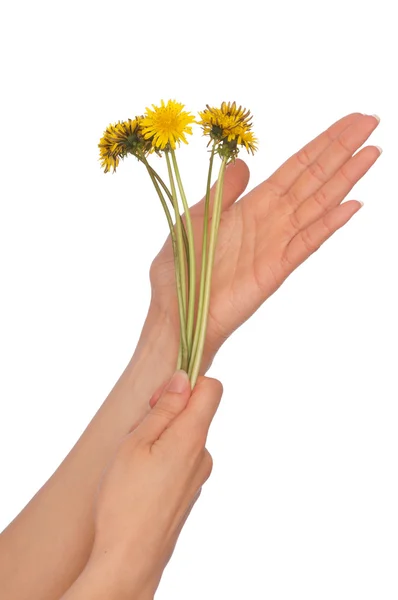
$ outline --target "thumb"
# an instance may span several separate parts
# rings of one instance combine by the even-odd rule
[[[239,197],[246,190],[250,175],[249,168],[243,160],[238,159],[227,166],[225,173],[222,202],[222,209],[225,210],[229,208]],[[190,212],[192,216],[203,216],[205,208],[205,198],[190,208]],[[217,181],[211,188],[210,197],[210,214],[212,214],[212,209],[217,185]]]
[[[152,443],[156,441],[164,431],[171,423],[186,407],[191,394],[190,382],[187,374],[183,369],[175,372],[163,391],[159,399],[156,404],[148,414],[138,429],[137,433],[147,441]]]

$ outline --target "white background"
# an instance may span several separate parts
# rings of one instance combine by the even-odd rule
[[[369,142],[383,147],[384,154],[348,197],[364,201],[365,207],[289,280],[222,349],[210,373],[224,382],[224,398],[208,442],[216,466],[184,531],[158,592],[159,600],[241,598],[292,600],[398,598],[398,439],[396,243],[397,196],[395,175],[397,168],[396,24],[389,0],[374,2],[207,2],[43,2],[11,2],[2,7],[0,48],[2,56],[0,218],[1,303],[0,320],[0,441],[1,475],[0,526],[6,526],[58,466],[112,387],[131,356],[145,316],[149,297],[148,268],[166,233],[166,223],[149,183],[134,160],[123,162],[116,175],[104,175],[99,166],[97,143],[108,123],[131,117],[162,98],[177,98],[193,112],[209,104],[234,99],[251,109],[261,150],[248,161],[252,174],[249,189],[264,179],[291,154],[340,117],[354,111],[380,114],[381,124]],[[201,196],[208,162],[200,134],[179,156],[188,193],[195,202]]]

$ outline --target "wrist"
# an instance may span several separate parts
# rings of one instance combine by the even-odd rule
[[[139,423],[148,411],[150,399],[155,391],[166,381],[170,379],[176,368],[178,355],[179,341],[179,333],[169,316],[154,304],[151,303],[135,351],[119,381],[117,386],[124,390],[123,397],[128,400],[130,408],[134,411],[134,422]]]
[[[148,590],[150,586],[143,585],[134,575],[130,568],[130,572],[123,566],[123,562],[114,560],[104,554],[100,559],[89,560],[85,568],[69,590],[64,595],[61,600],[153,600],[154,593]]]
[[[170,366],[174,367],[177,362],[179,343],[179,335],[178,328],[173,320],[168,313],[164,311],[156,304],[152,302],[149,307],[148,311],[140,336],[137,346],[129,366],[133,367],[138,361],[142,361],[149,358],[154,359],[160,359],[164,363],[166,368]]]
[[[138,345],[129,366],[133,366],[136,361],[137,356],[141,357],[150,354],[158,360],[158,364],[163,363],[163,368],[168,371],[163,380],[164,381],[173,374],[176,366],[180,341],[179,330],[178,316],[164,310],[159,303],[152,302],[150,306],[146,320],[144,324]],[[200,374],[204,375],[211,366],[219,347],[211,344],[206,340],[202,361],[202,366],[200,370]]]
[[[154,384],[154,390],[174,373],[177,362],[179,346],[179,334],[178,330],[168,315],[155,305],[151,303],[136,348],[126,370],[133,384],[139,380],[141,386],[144,379],[143,374],[148,375],[148,382]]]

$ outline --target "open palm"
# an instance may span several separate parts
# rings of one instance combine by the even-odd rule
[[[380,148],[368,145],[354,155],[378,125],[378,118],[354,112],[339,120],[291,157],[265,181],[236,202],[246,187],[249,177],[248,167],[240,159],[226,169],[222,213],[213,274],[211,299],[204,360],[205,369],[210,363],[215,353],[228,336],[255,312],[258,308],[282,283],[291,272],[315,251],[337,230],[348,222],[361,206],[360,202],[351,200],[342,204],[343,200],[355,184],[369,169],[380,155]],[[151,276],[153,298],[175,323],[176,339],[177,344],[178,321],[172,249],[169,238],[151,266]],[[203,200],[191,208],[197,253],[197,264],[200,265],[201,242],[204,207]]]

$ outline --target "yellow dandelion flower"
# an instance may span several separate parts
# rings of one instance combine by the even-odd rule
[[[200,119],[198,122],[201,126],[203,130],[203,134],[209,136],[211,141],[218,143],[218,152],[222,155],[227,155],[236,156],[239,151],[238,146],[243,146],[249,151],[253,153],[257,148],[257,141],[251,129],[252,125],[250,112],[241,106],[237,107],[236,102],[222,102],[221,107],[219,108],[207,106],[205,110],[199,112]]]
[[[103,168],[105,173],[109,172],[113,167],[113,172],[115,172],[116,168],[119,164],[119,158],[104,154],[100,156],[101,164],[101,168]]]
[[[234,139],[238,145],[244,146],[248,152],[254,153],[257,149],[258,141],[254,135],[252,131],[244,128],[237,127],[235,133],[235,137],[230,140]]]
[[[166,105],[162,99],[160,106],[152,105],[152,109],[148,107],[142,121],[142,132],[145,139],[151,141],[152,146],[156,149],[164,150],[168,146],[174,150],[181,141],[187,144],[186,134],[192,134],[192,129],[191,124],[195,122],[194,116],[183,110],[184,105],[175,101],[169,100]]]
[[[100,149],[100,157],[101,165],[106,174],[112,167],[114,173],[121,160],[129,153],[135,155],[148,152],[148,145],[143,138],[141,128],[142,117],[137,117],[133,119],[128,120],[109,125],[105,131],[98,145]]]
[[[221,140],[223,136],[223,116],[219,108],[210,108],[207,104],[207,108],[203,111],[199,111],[200,121],[199,119],[198,124],[202,127],[204,135],[207,135],[211,138],[215,140]]]
[[[210,135],[216,139],[222,139],[226,137],[230,134],[231,130],[238,126],[250,129],[252,125],[250,111],[243,108],[241,106],[237,107],[236,102],[230,103],[223,102],[220,108],[211,107],[208,105],[204,111],[199,112],[201,119],[199,123],[203,128],[205,135]]]

